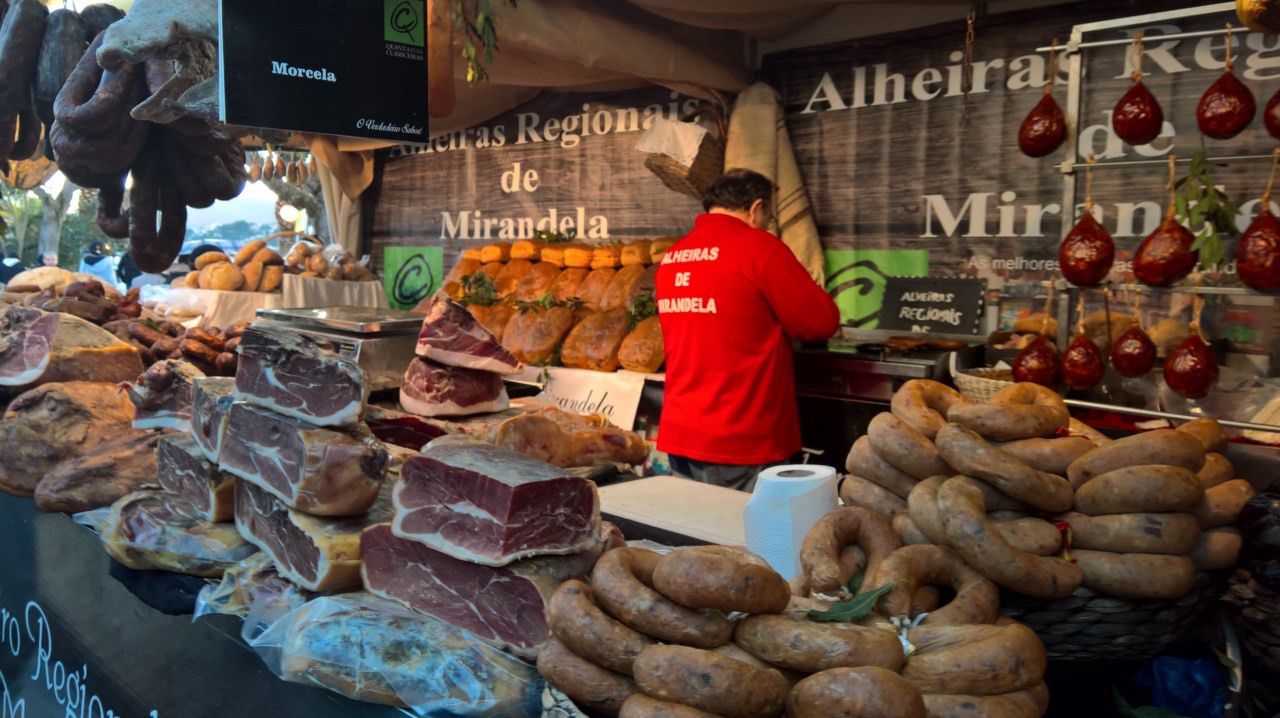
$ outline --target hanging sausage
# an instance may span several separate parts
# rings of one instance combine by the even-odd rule
[[[1280,159],[1280,147],[1273,152],[1273,164],[1268,184],[1261,201],[1259,213],[1240,237],[1236,250],[1237,273],[1243,283],[1258,291],[1270,292],[1280,289],[1280,223],[1271,211],[1271,194],[1275,178],[1277,163]]]
[[[1142,327],[1139,300],[1139,296],[1135,294],[1132,304],[1134,324],[1112,343],[1110,354],[1111,364],[1121,376],[1131,378],[1147,376],[1154,367],[1157,357],[1157,348],[1152,340]]]
[[[1134,38],[1133,49],[1134,57],[1133,62],[1135,69],[1132,75],[1134,84],[1119,101],[1112,112],[1112,124],[1115,134],[1133,146],[1147,145],[1158,137],[1163,127],[1163,112],[1159,103],[1142,81],[1143,33],[1139,30]]]
[[[1092,211],[1093,204],[1091,196],[1093,154],[1087,157],[1085,201],[1082,216],[1064,239],[1059,249],[1059,258],[1062,274],[1073,285],[1085,287],[1096,286],[1104,280],[1110,271],[1114,260],[1114,245],[1111,235],[1094,217]]]
[[[1013,377],[1016,382],[1031,382],[1050,387],[1054,386],[1057,380],[1058,366],[1056,351],[1044,334],[1048,329],[1053,307],[1054,293],[1051,283],[1044,310],[1041,334],[1037,336],[1016,355],[1011,363]]]
[[[1019,148],[1025,154],[1034,158],[1047,156],[1059,148],[1066,140],[1066,123],[1064,114],[1051,94],[1055,83],[1058,65],[1055,39],[1053,52],[1051,51],[1043,97],[1021,123],[1018,136]]]
[[[1276,139],[1280,139],[1280,89],[1271,98],[1265,108],[1263,117],[1264,125],[1269,135]]]
[[[1215,358],[1203,337],[1200,324],[1204,301],[1198,295],[1194,299],[1194,317],[1191,323],[1191,335],[1167,357],[1163,371],[1166,384],[1175,392],[1190,399],[1200,399],[1208,395],[1216,383],[1219,375],[1219,369]]]
[[[1105,362],[1102,350],[1086,334],[1083,320],[1085,306],[1084,295],[1082,292],[1079,299],[1077,335],[1061,357],[1060,370],[1063,381],[1070,389],[1081,391],[1093,388],[1101,382],[1105,371]]]
[[[1166,217],[1156,230],[1146,237],[1137,250],[1133,262],[1133,271],[1139,282],[1150,286],[1166,287],[1188,275],[1195,266],[1198,258],[1191,248],[1194,241],[1193,235],[1176,220],[1174,199],[1176,155],[1169,155],[1169,177],[1170,201]]]
[[[1227,23],[1226,39],[1226,66],[1224,72],[1202,96],[1197,107],[1197,120],[1199,128],[1204,135],[1217,140],[1231,139],[1244,130],[1253,119],[1256,112],[1256,103],[1251,91],[1234,75],[1231,48],[1231,24]]]

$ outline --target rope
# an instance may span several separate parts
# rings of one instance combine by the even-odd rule
[[[1142,69],[1144,53],[1144,49],[1143,38],[1144,34],[1142,30],[1136,32],[1130,51],[1133,65],[1135,69],[1131,76],[1135,83],[1140,82],[1143,76]]]
[[[1169,192],[1169,204],[1166,219],[1173,219],[1175,216],[1176,195],[1175,191],[1176,187],[1176,155],[1170,154],[1168,162],[1169,168],[1169,180],[1167,185]]]

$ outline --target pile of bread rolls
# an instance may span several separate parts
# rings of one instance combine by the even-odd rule
[[[893,397],[890,411],[875,417],[850,451],[840,495],[847,505],[862,506],[889,517],[904,543],[948,546],[981,575],[1010,590],[1042,599],[1064,598],[1082,586],[1104,595],[1136,599],[1175,599],[1191,589],[1196,570],[1215,570],[1234,566],[1241,544],[1240,534],[1230,526],[1254,491],[1248,482],[1237,478],[1223,453],[1227,440],[1216,420],[1200,419],[1173,430],[1151,431],[1113,441],[1071,419],[1061,397],[1035,384],[1015,384],[997,393],[987,404],[975,404],[938,382],[917,380],[906,383]]]
[[[801,557],[804,574],[792,588],[759,557],[736,548],[710,546],[676,550],[665,556],[639,548],[616,548],[599,558],[589,584],[574,580],[561,585],[548,604],[551,637],[538,656],[538,668],[546,680],[593,714],[631,718],[726,716],[737,718],[830,718],[947,718],[976,715],[1041,716],[1050,698],[1044,683],[1046,651],[1033,631],[997,613],[995,585],[970,570],[949,547],[902,545],[886,518],[864,508],[844,507],[821,519],[806,536]],[[814,619],[833,604],[799,595],[816,586],[848,596],[849,579],[863,574],[862,593],[887,583],[895,586],[867,615],[832,621]],[[955,600],[939,608],[934,585],[946,582],[958,589]],[[933,612],[917,625],[910,622],[910,609]]]
[[[274,250],[267,247],[265,241],[255,240],[242,247],[233,259],[221,252],[209,252],[201,255],[196,259],[193,271],[186,276],[184,282],[186,287],[224,291],[269,292],[275,291],[280,287],[285,270],[283,258]]]
[[[465,300],[467,281],[484,274],[496,293],[496,301],[486,304],[471,303],[467,308],[518,360],[531,365],[549,364],[559,359],[565,366],[609,372],[620,368],[647,373],[658,372],[666,358],[658,318],[652,315],[637,322],[633,311],[639,302],[652,301],[657,266],[675,237],[593,247],[581,244],[548,244],[534,239],[469,248],[443,282],[441,291],[455,300]]]
[[[296,273],[303,277],[320,278],[336,281],[377,281],[377,277],[364,265],[356,261],[354,255],[339,245],[332,245],[323,248],[306,240],[295,243],[284,259],[284,264],[290,273]]]

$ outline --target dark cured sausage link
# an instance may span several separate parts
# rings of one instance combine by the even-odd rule
[[[90,100],[97,88],[104,72],[97,64],[95,57],[96,49],[101,45],[102,37],[97,35],[66,79],[54,102],[54,119],[60,124],[65,122],[64,118],[70,118],[72,127],[78,131],[84,130],[73,116],[75,110]],[[93,132],[102,131],[101,127]]]
[[[60,161],[59,169],[67,179],[79,187],[97,189],[101,189],[118,185],[123,188],[127,172],[107,173],[94,172],[80,165],[64,161]]]
[[[61,9],[51,12],[46,21],[46,31],[41,48],[32,93],[37,116],[46,124],[52,124],[54,117],[53,105],[59,92],[84,52],[87,44],[85,24],[77,12],[67,9]]]
[[[111,24],[123,18],[126,14],[121,10],[105,3],[89,4],[80,14],[85,24],[86,34],[86,42],[91,41],[100,34]]]
[[[205,188],[199,178],[199,173],[212,171],[212,162],[184,150],[182,146],[177,140],[173,132],[164,128],[164,171],[168,178],[165,185],[174,187],[188,206],[196,208],[203,208],[213,205],[215,197]]]
[[[39,0],[15,0],[0,23],[0,114],[13,114],[19,112],[29,101],[31,84],[34,78],[49,11]]]
[[[124,191],[123,176],[119,185],[111,185],[100,188],[96,216],[96,222],[103,232],[109,237],[116,239],[124,239],[129,237],[129,225],[128,214],[122,210],[125,189]]]
[[[21,161],[31,159],[39,151],[43,127],[37,116],[33,107],[27,105],[18,116],[18,124],[15,143],[8,154],[9,159]]]
[[[122,115],[128,117],[132,108],[145,97],[146,85],[138,65],[128,65],[117,71],[103,71],[95,62],[95,47],[91,46],[72,73],[55,103],[55,115],[58,122],[80,135],[92,136],[107,132],[120,123]],[[86,58],[97,70],[88,67],[82,75],[80,71],[86,63]],[[99,79],[90,87],[94,75]],[[98,37],[94,43],[101,43]]]
[[[160,197],[162,214],[158,234],[158,257],[163,257],[162,268],[157,270],[148,270],[154,273],[166,272],[179,255],[185,239],[187,216],[187,207],[181,200],[180,195],[171,188],[162,188]]]
[[[7,158],[10,151],[15,147],[18,119],[17,115],[0,117],[0,159]]]
[[[150,136],[151,123],[132,119],[127,112],[123,115],[122,124],[125,131],[115,137],[124,137],[125,141],[108,144],[109,151],[103,152],[94,160],[85,163],[89,168],[102,172],[127,171],[135,162]]]
[[[136,177],[129,191],[130,208],[129,213],[129,225],[130,253],[138,269],[150,273],[161,273],[168,269],[170,263],[163,261],[163,252],[159,251],[157,235],[156,218],[159,208],[160,187],[158,183]]]

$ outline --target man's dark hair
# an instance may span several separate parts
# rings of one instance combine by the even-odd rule
[[[714,208],[745,211],[749,209],[756,200],[762,200],[767,204],[771,202],[774,187],[771,181],[759,173],[750,170],[735,168],[727,171],[704,192],[702,199],[704,210],[709,211]]]
[[[90,244],[88,252],[92,255],[98,255],[105,254],[105,247],[104,243],[95,241]]]

